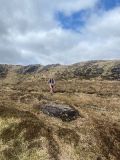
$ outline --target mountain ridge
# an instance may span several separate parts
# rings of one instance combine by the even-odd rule
[[[44,66],[39,64],[23,66],[21,65],[14,65],[0,64],[0,76],[3,77],[8,73],[10,69],[14,71],[12,72],[17,72],[18,75],[21,74],[25,75],[30,74],[41,74],[41,76],[44,74],[49,77],[49,76],[53,76],[54,78],[61,79],[79,78],[84,79],[99,78],[105,80],[103,79],[110,80],[120,80],[120,60],[111,60],[107,61],[103,60],[99,61],[100,60],[93,60],[95,61],[90,61],[77,63],[70,65],[51,64],[49,65]]]

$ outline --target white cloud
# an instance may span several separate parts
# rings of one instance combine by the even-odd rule
[[[120,22],[120,7],[116,7],[116,8],[107,12],[103,12],[103,15],[102,13],[99,15],[94,15],[96,14],[92,15],[92,16],[89,20],[87,27],[86,26],[85,31],[87,30],[89,32],[95,34],[93,35],[98,35],[98,34],[104,38],[108,36],[113,36],[111,37],[116,36],[114,37],[119,36],[120,38],[120,28],[119,30]]]
[[[75,0],[77,1],[71,0],[67,1],[67,0],[66,1],[64,0],[58,1],[60,0],[53,0],[57,3],[56,4],[55,8],[57,8],[61,11],[63,11],[65,13],[70,15],[71,13],[84,9],[86,9],[94,7],[94,5],[99,1],[97,0],[83,0],[85,1],[81,0]]]
[[[49,0],[22,0],[24,1],[11,0],[10,4],[8,0],[0,0],[0,37],[1,35],[0,44],[0,63],[19,63],[23,64],[36,63],[46,64],[51,63],[61,63],[65,64],[78,62],[83,60],[98,59],[114,59],[120,58],[120,28],[119,30],[120,22],[120,8],[118,7],[112,10],[105,12],[101,12],[100,14],[94,13],[90,16],[83,30],[79,33],[69,30],[65,30],[59,26],[59,24],[55,18],[55,14],[58,10],[62,11],[66,14],[71,14],[82,9],[92,8],[96,4],[98,0],[75,0],[77,1],[71,0],[67,1],[61,0],[62,1],[56,0],[51,1]]]

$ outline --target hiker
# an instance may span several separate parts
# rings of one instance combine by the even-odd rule
[[[50,93],[54,93],[55,81],[53,78],[50,78],[48,82],[50,89]]]

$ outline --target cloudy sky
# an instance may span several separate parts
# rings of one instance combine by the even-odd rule
[[[0,0],[0,63],[17,64],[37,64],[39,63],[44,65],[49,64],[57,63],[66,64],[70,64],[82,61],[98,59],[120,59],[120,0],[20,0]]]

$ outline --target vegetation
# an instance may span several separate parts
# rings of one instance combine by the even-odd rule
[[[8,71],[3,74],[7,76],[0,76],[0,150],[0,160],[119,160],[120,154],[120,80],[119,82],[120,74],[120,61],[94,61],[85,63],[75,64],[70,66],[52,65],[46,67],[37,65],[37,67],[32,66],[32,70],[28,67],[19,66],[0,65],[0,73],[7,70]],[[47,103],[55,103],[71,105],[77,110],[78,110],[81,116],[75,120],[68,122],[63,122],[60,118],[51,117],[41,112],[38,106],[40,106]],[[49,88],[47,84],[48,78],[52,76],[56,78],[56,84],[55,92],[52,96],[49,92]]]

